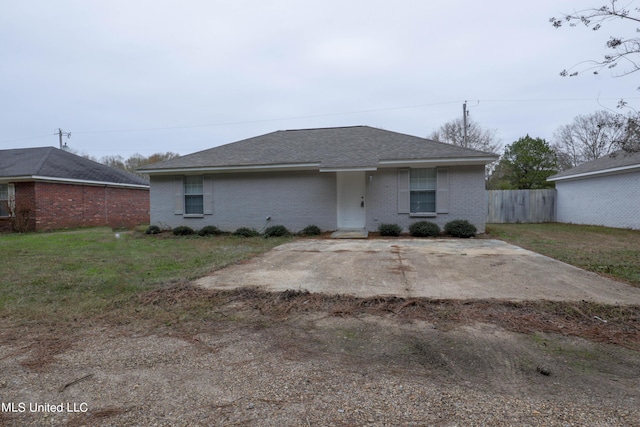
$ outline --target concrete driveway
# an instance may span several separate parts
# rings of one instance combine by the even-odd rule
[[[197,280],[197,284],[206,288],[223,289],[247,286],[255,286],[272,291],[281,291],[289,289],[332,294],[347,294],[360,297],[380,296],[419,297],[438,299],[479,299],[595,301],[609,304],[640,305],[640,289],[586,271],[501,241],[484,239],[383,239],[361,240],[321,240],[311,239],[296,241],[279,246],[266,253],[247,262],[219,270],[212,275]]]

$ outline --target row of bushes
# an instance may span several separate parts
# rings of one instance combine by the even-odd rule
[[[477,232],[477,228],[466,220],[454,220],[445,224],[444,231],[445,234],[453,237],[466,238],[474,237]],[[441,233],[441,228],[436,224],[429,221],[420,221],[414,223],[409,226],[409,233],[415,237],[438,237]],[[381,236],[399,236],[402,231],[402,227],[397,224],[392,224],[384,223],[379,225],[378,230]]]
[[[240,237],[256,237],[260,236],[269,237],[277,237],[288,236],[292,234],[285,226],[280,225],[276,225],[267,228],[261,233],[253,228],[243,227],[237,229],[231,234]],[[179,226],[170,230],[176,236],[198,235],[203,236],[212,236],[226,234],[215,226],[210,225],[202,228],[197,231],[190,227],[186,226]],[[320,235],[323,231],[315,225],[309,225],[302,230],[298,235],[311,236]],[[151,225],[145,230],[145,234],[158,234],[163,231],[158,225]]]
[[[276,225],[266,228],[262,234],[253,228],[243,227],[237,229],[232,234],[239,237],[256,237],[260,236],[269,237],[279,237],[293,235],[284,225]],[[477,228],[466,220],[454,220],[445,224],[444,230],[444,234],[454,237],[467,238],[475,236],[477,232]],[[415,237],[438,237],[441,233],[441,228],[436,224],[429,221],[420,221],[414,223],[409,226],[409,233]],[[187,226],[179,226],[172,229],[172,233],[177,236],[195,235],[206,236],[226,234],[216,227],[209,225],[197,231]],[[403,230],[401,226],[397,224],[384,223],[379,225],[378,230],[381,236],[399,236]],[[309,225],[297,234],[305,236],[314,236],[319,235],[323,232],[320,228],[314,225]],[[158,234],[163,230],[158,226],[152,225],[145,230],[145,234]]]

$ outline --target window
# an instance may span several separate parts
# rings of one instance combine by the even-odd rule
[[[436,213],[436,169],[410,169],[410,213]]]
[[[0,217],[5,217],[9,216],[9,195],[8,184],[0,184]]]
[[[186,176],[184,182],[184,206],[186,215],[204,215],[203,176]]]
[[[398,168],[398,184],[397,191],[398,213],[418,217],[434,217],[438,214],[445,214],[449,213],[449,172],[448,168],[418,168],[414,169],[406,168]]]

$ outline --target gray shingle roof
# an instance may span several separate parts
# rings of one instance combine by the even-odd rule
[[[20,149],[0,150],[0,178],[31,178],[36,177],[50,179],[72,180],[127,185],[138,185],[149,186],[149,181],[133,174],[101,164],[54,147],[41,147]]]
[[[552,181],[585,175],[593,175],[613,172],[619,168],[631,168],[635,166],[640,167],[640,152],[636,153],[630,153],[620,150],[590,162],[588,162],[549,177],[548,180]]]
[[[495,154],[460,147],[427,139],[365,126],[311,129],[278,131],[209,149],[140,168],[140,171],[149,170],[153,171],[164,170],[213,167],[287,165],[298,164],[318,164],[320,168],[378,167],[380,161],[439,159],[477,159],[498,158]]]

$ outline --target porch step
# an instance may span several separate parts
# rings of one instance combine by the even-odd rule
[[[368,233],[366,229],[339,229],[331,234],[330,238],[341,239],[365,239],[368,237]]]

